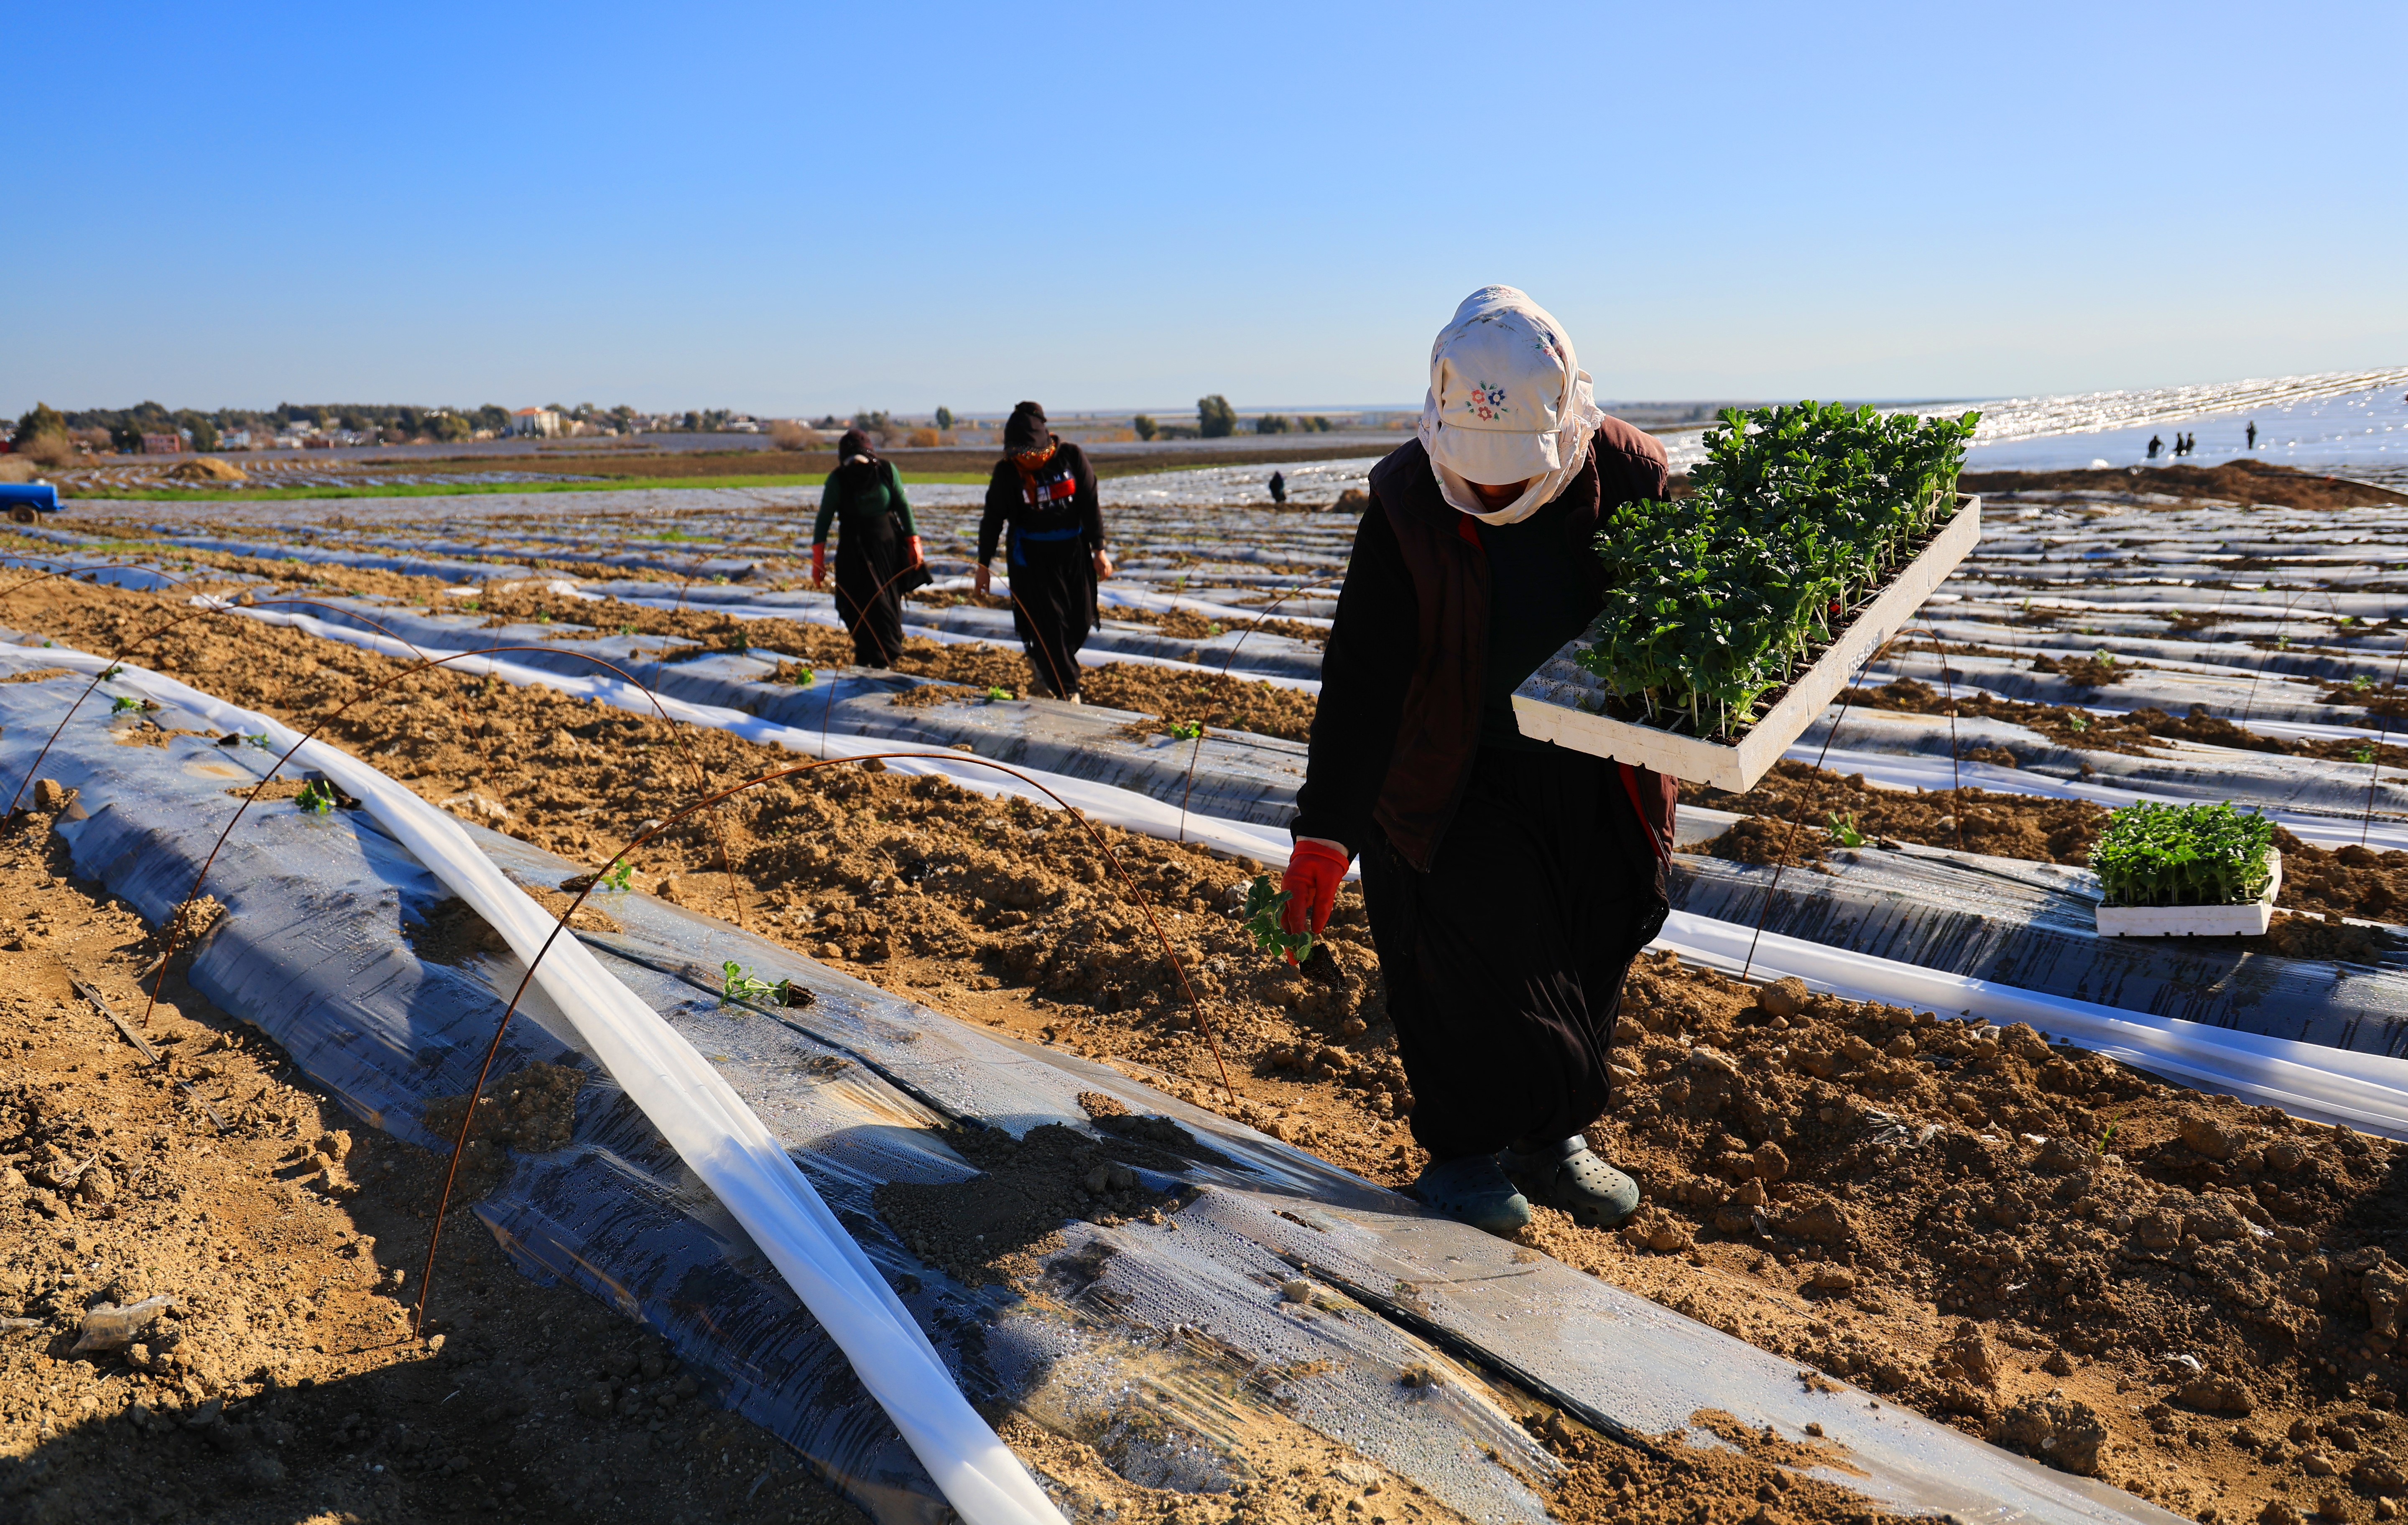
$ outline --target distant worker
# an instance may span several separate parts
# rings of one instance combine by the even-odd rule
[[[1426,1207],[1509,1237],[1543,1203],[1593,1227],[1612,1227],[1638,1206],[1635,1182],[1593,1151],[1584,1134],[1613,1100],[1613,1040],[1627,967],[1664,924],[1675,794],[1671,778],[1522,734],[1511,699],[1513,690],[1598,613],[1608,580],[1593,541],[1616,505],[1667,495],[1667,453],[1654,438],[1600,411],[1563,327],[1518,289],[1490,285],[1466,299],[1434,342],[1419,433],[1376,465],[1326,648],[1303,784],[1297,795],[1283,920],[1288,931],[1323,929],[1351,859],[1360,856],[1363,898],[1410,1089],[1412,1134],[1430,1157],[1414,1187]]]
[[[899,586],[908,569],[924,563],[909,504],[892,463],[878,456],[863,430],[848,429],[838,445],[839,466],[828,475],[814,528],[811,580],[815,589],[825,582],[826,542],[832,521],[841,525],[836,564],[836,607],[852,637],[856,664],[870,668],[888,668],[902,650]]]
[[[1275,504],[1283,505],[1285,501],[1285,485],[1283,474],[1275,470],[1269,479],[1268,489]]]
[[[2246,427],[2245,434],[2248,449],[2254,452],[2258,432],[2254,421],[2249,422]]]
[[[991,475],[980,528],[974,585],[982,596],[990,592],[990,564],[1003,540],[1017,628],[1032,669],[1034,695],[1081,703],[1078,653],[1098,617],[1096,580],[1114,575],[1105,546],[1096,476],[1081,447],[1054,437],[1039,404],[1025,400],[1017,405],[1004,427],[1004,456]]]
[[[2163,446],[2163,442],[2159,437],[2153,435],[2147,445],[2146,450],[2147,458],[2153,461],[2157,459]]]

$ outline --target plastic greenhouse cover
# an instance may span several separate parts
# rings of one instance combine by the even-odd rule
[[[584,934],[578,944],[683,1049],[717,1054],[709,1075],[810,1180],[877,1298],[905,1309],[966,1391],[1061,1430],[1110,1431],[1120,1469],[1151,1485],[1215,1491],[1246,1473],[1251,1446],[1303,1431],[1340,1443],[1481,1521],[1541,1521],[1558,1465],[1523,1431],[1488,1383],[1519,1387],[1600,1426],[1678,1432],[1705,1408],[1797,1438],[1813,1422],[1857,1470],[1828,1476],[1886,1506],[1981,1521],[2171,1521],[2177,1518],[2100,1483],[2053,1472],[1836,1384],[1812,1391],[1787,1361],[1468,1228],[1103,1066],[1007,1042],[840,975],[774,944],[639,894],[607,899],[622,932]],[[570,1281],[659,1329],[724,1403],[785,1438],[883,1522],[943,1518],[924,1470],[863,1388],[882,1374],[844,1360],[826,1325],[804,1311],[723,1193],[654,1136],[663,1116],[630,1103],[624,1065],[563,1002],[532,1000],[505,1065],[541,1059],[588,1071],[568,1147],[513,1158],[502,1186],[476,1210],[523,1270]],[[520,963],[514,951],[424,962],[404,934],[435,912],[450,884],[384,829],[392,784],[333,754],[315,759],[372,809],[312,817],[283,802],[253,807],[206,886],[230,908],[195,949],[192,983],[227,1010],[269,1030],[302,1068],[370,1122],[434,1148],[419,1115],[431,1099],[463,1093]],[[913,1256],[874,1213],[877,1183],[968,1179],[936,1127],[949,1119],[1014,1133],[1054,1123],[1082,1132],[1182,1203],[1158,1225],[1067,1223],[1033,1289],[964,1286]],[[241,784],[264,771],[265,755],[174,736],[165,747],[119,747],[98,712],[71,722],[45,771],[81,792],[62,826],[79,863],[155,922],[173,911]],[[63,680],[0,686],[0,766],[20,770],[81,683]],[[759,1009],[718,1000],[718,962],[728,958],[813,991],[809,1008]],[[273,727],[131,668],[120,682],[170,706],[159,723]],[[503,837],[464,830],[486,862],[523,885],[550,885],[574,866]],[[1100,1093],[1174,1126],[1140,1145],[1093,1122],[1079,1094]],[[20,670],[97,659],[21,647],[0,655]],[[1285,1302],[1279,1286],[1300,1273],[1319,1286],[1310,1305]],[[1444,1374],[1436,1388],[1406,1388],[1398,1374],[1414,1362]]]

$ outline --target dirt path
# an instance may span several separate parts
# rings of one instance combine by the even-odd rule
[[[1592,1137],[1642,1178],[1649,1202],[1631,1234],[1598,1233],[1542,1211],[1532,1244],[1783,1355],[2202,1517],[2255,1519],[2271,1502],[2370,1518],[2408,1489],[2389,1460],[2408,1446],[2394,1409],[2398,1295],[2408,1293],[2391,1145],[2173,1089],[2020,1030],[1989,1034],[1913,1014],[1817,1000],[1774,1014],[1720,978],[1657,962],[1633,976],[1621,1037],[1622,1099]],[[1075,822],[921,779],[844,767],[752,792],[723,814],[732,885],[707,829],[668,840],[637,865],[638,886],[724,916],[959,1017],[1113,1062],[1381,1181],[1403,1185],[1424,1162],[1400,1119],[1411,1104],[1354,892],[1342,896],[1325,974],[1297,974],[1255,954],[1226,908],[1254,866],[1106,828],[1098,833],[1154,905],[1202,998],[1238,1094],[1221,1097],[1211,1049],[1112,868]],[[686,759],[723,782],[798,760],[715,732],[681,731],[542,692],[426,676],[338,724],[331,734],[427,797],[599,869],[626,835],[700,788]],[[394,669],[381,658],[236,619],[195,623],[158,644],[150,662],[229,698],[305,722]],[[1530,1423],[1578,1466],[1568,1518],[1695,1518],[1703,1474],[1661,1474],[1534,1413]],[[0,614],[91,650],[178,605],[149,596],[78,587],[29,593]],[[1709,1518],[1838,1518],[1840,1503],[1782,1491],[1760,1463],[1714,1484]],[[1322,1479],[1289,1480],[1257,1499],[1266,1518],[1380,1518],[1381,1503]]]

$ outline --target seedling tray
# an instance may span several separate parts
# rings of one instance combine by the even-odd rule
[[[2282,866],[2280,851],[2270,849],[2267,856],[2271,872],[2268,887],[2255,902],[2208,906],[2120,907],[2099,906],[2096,913],[2098,934],[2103,937],[2259,936],[2269,931],[2272,911],[2282,885]]]
[[[1521,734],[1738,794],[1752,786],[1813,722],[1875,651],[1913,619],[1922,605],[1980,540],[1980,498],[1960,495],[1958,511],[1925,548],[1840,632],[1836,640],[1790,683],[1785,693],[1733,742],[1700,739],[1599,713],[1612,696],[1601,678],[1581,667],[1575,655],[1588,639],[1586,632],[1550,658],[1512,696]]]

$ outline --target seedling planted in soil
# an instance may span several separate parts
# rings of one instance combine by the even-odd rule
[[[319,780],[307,780],[295,800],[296,805],[303,813],[323,815],[329,813],[337,802],[336,793],[330,784]]]
[[[1867,840],[1857,826],[1856,817],[1853,813],[1843,816],[1835,813],[1828,816],[1832,836],[1843,846],[1851,848],[1860,848]]]
[[[792,1004],[789,998],[791,981],[781,980],[772,984],[750,973],[737,961],[729,960],[722,964],[724,977],[722,997],[723,1003],[743,1000],[781,1006]]]

